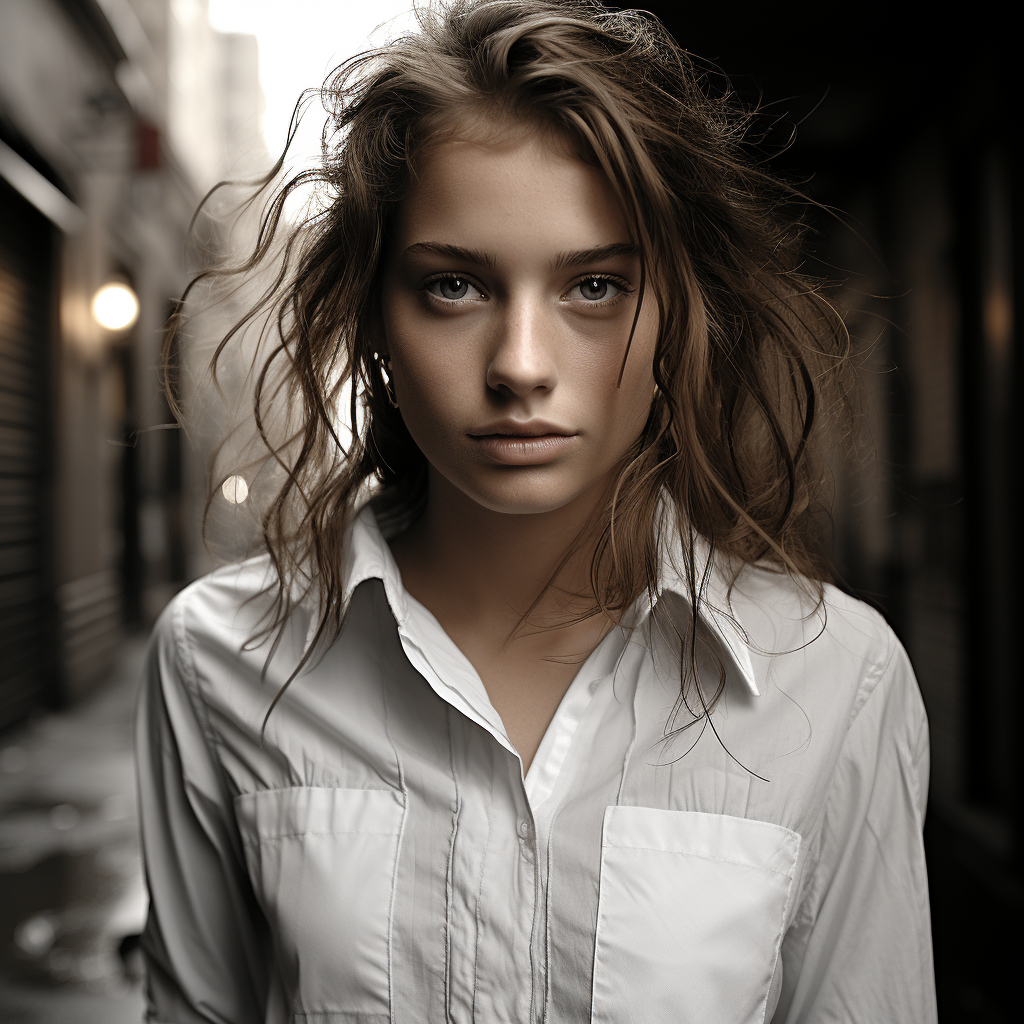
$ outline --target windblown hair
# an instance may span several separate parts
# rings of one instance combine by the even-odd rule
[[[696,66],[653,16],[639,11],[611,12],[589,0],[450,0],[417,9],[419,31],[342,64],[321,90],[329,116],[320,165],[274,187],[281,162],[261,184],[272,192],[253,253],[243,264],[206,273],[244,276],[281,259],[275,281],[215,350],[214,371],[242,327],[262,315],[273,325],[274,347],[256,369],[255,418],[268,457],[283,466],[283,483],[262,514],[263,538],[279,580],[270,631],[281,626],[304,591],[320,595],[320,634],[332,636],[343,627],[343,540],[369,483],[411,508],[424,498],[426,461],[387,396],[381,365],[380,278],[391,226],[425,147],[497,125],[521,125],[551,132],[609,178],[642,255],[643,278],[660,303],[660,328],[653,369],[658,391],[642,434],[623,460],[604,509],[591,573],[596,611],[619,612],[657,585],[665,542],[665,498],[682,535],[692,610],[690,656],[683,659],[681,699],[708,712],[721,690],[707,698],[696,683],[694,649],[708,575],[694,548],[698,535],[734,574],[753,562],[793,575],[818,593],[830,574],[817,523],[825,475],[813,441],[844,404],[847,337],[843,323],[823,296],[821,283],[800,273],[803,199],[797,191],[772,177],[747,141],[752,115]],[[313,184],[322,198],[299,227],[289,227],[282,215],[290,193]],[[274,441],[268,425],[286,404],[295,429],[285,441]],[[336,424],[345,417],[353,435],[343,441]]]

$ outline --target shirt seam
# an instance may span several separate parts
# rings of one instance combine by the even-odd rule
[[[820,805],[821,809],[815,830],[815,839],[812,852],[808,853],[803,873],[806,881],[798,898],[795,916],[801,915],[812,928],[821,906],[804,910],[807,901],[813,899],[818,891],[819,881],[818,874],[821,863],[821,827],[833,797],[839,766],[843,758],[851,732],[867,705],[882,687],[882,681],[890,669],[900,646],[896,636],[889,630],[885,655],[867,666],[855,693],[854,704],[846,730],[840,741],[827,786]]]
[[[486,873],[485,867],[493,831],[493,820],[490,811],[490,801],[488,801],[487,820],[487,835],[484,843],[480,869],[480,881],[477,891],[475,907],[476,932],[475,941],[473,975],[473,985],[471,1005],[471,1020],[475,1021],[477,1017],[477,1003],[481,938],[483,928],[482,913],[484,882]],[[493,791],[493,775],[490,784]]]
[[[260,798],[267,794],[286,793],[295,791],[304,792],[312,790],[316,791],[366,793],[384,793],[392,795],[396,794],[396,787],[391,785],[381,786],[358,786],[287,784],[288,785],[268,786],[260,789],[248,790],[238,793],[234,799],[239,800],[249,797]]]
[[[877,691],[882,680],[892,664],[899,646],[895,640],[895,636],[890,632],[887,641],[887,648],[883,657],[868,664],[865,669],[856,691],[847,732],[843,737],[843,742],[840,746],[844,745],[848,734],[854,723],[858,719],[864,708]]]
[[[536,1008],[538,996],[537,987],[535,949],[535,939],[537,931],[537,920],[538,912],[546,913],[546,891],[544,903],[541,902],[541,871],[539,861],[539,851],[534,837],[533,844],[534,855],[532,867],[533,871],[534,889],[533,911],[531,922],[529,949],[531,970],[530,1023],[535,1024],[537,1019]],[[545,955],[547,950],[546,933],[543,942]],[[541,1002],[545,997],[546,987],[540,994]],[[547,973],[547,964],[542,964],[545,975],[545,980]],[[546,915],[543,924],[546,932]]]
[[[395,1019],[394,979],[393,960],[393,940],[395,901],[406,824],[408,816],[409,797],[405,779],[404,764],[390,728],[390,715],[387,686],[383,677],[383,667],[384,663],[383,658],[380,663],[380,683],[384,731],[396,759],[399,786],[403,796],[403,803],[401,825],[398,833],[394,867],[392,872],[391,887],[388,909],[388,944],[387,948],[388,962],[388,996],[389,1000],[388,1015],[393,1024]],[[381,618],[379,600],[374,601],[374,618],[377,636],[377,650],[383,650],[383,639],[381,633]]]
[[[330,829],[326,830],[308,830],[285,833],[269,834],[258,832],[248,838],[243,838],[244,842],[258,845],[274,841],[307,837],[326,837],[338,835],[366,835],[395,836],[401,834],[401,829],[392,831],[383,831],[371,829]]]
[[[455,762],[454,736],[452,726],[452,717],[455,710],[450,704],[445,717],[448,730],[450,768],[455,789],[455,805],[453,809],[452,829],[449,841],[449,852],[446,876],[445,962],[445,1013],[447,1022],[452,1022],[452,987],[451,974],[452,968],[451,953],[452,910],[454,902],[454,868],[455,850],[461,807],[461,799],[460,784]]]
[[[190,640],[186,616],[188,609],[188,602],[183,599],[174,611],[174,642],[186,694],[200,728],[200,732],[208,755],[215,766],[227,804],[233,806],[234,796],[228,775],[219,753],[221,746],[209,717],[209,710],[203,698],[193,647]],[[233,814],[227,816],[235,823],[234,831],[240,850],[243,843],[242,833]],[[187,768],[183,760],[181,767],[183,781],[188,781]]]
[[[641,689],[639,677],[635,682],[631,705],[631,713],[632,719],[630,739],[623,756],[618,787],[616,788],[615,806],[621,806],[628,771],[635,748],[638,734],[638,724],[637,703]],[[615,682],[623,659],[633,638],[632,634],[620,653],[612,674],[613,698]],[[645,649],[653,659],[653,646],[648,645],[652,635],[648,627]],[[602,847],[604,844],[602,825]]]
[[[772,982],[776,972],[786,929],[785,928],[787,918],[793,901],[796,888],[796,865],[799,861],[801,838],[797,833],[797,845],[793,872],[789,877],[789,885],[787,889],[787,897],[782,911],[777,938],[775,944],[773,958],[760,1019],[763,1024],[766,1017],[768,1000],[771,994]]]
[[[598,896],[596,909],[592,959],[591,964],[591,976],[589,1020],[593,1022],[595,1008],[597,976],[597,954],[599,949],[601,937],[602,908],[606,895],[604,880],[605,857],[604,853],[605,845],[603,839],[604,830],[607,828],[610,808],[606,808],[602,821],[602,849],[598,873]]]
[[[795,876],[795,872],[785,872],[760,864],[728,858],[695,853],[688,851],[671,850],[660,847],[629,845],[614,843],[602,843],[604,849],[614,849],[635,850],[645,852],[655,852],[690,857],[697,859],[760,870],[791,879]]]
[[[546,967],[542,1016],[545,1021],[549,1019],[551,992],[551,928],[550,924],[552,897],[552,849],[555,824],[564,807],[558,809],[548,824],[547,839],[545,846],[545,864],[544,868],[546,880],[544,898],[544,909],[545,949]]]

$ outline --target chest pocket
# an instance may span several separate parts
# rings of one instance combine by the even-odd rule
[[[607,809],[604,820],[591,1024],[760,1024],[763,1020],[795,874],[801,836],[775,824],[721,815],[614,805]]]
[[[252,883],[273,931],[284,984],[292,1000],[294,1020],[370,1024],[390,1021],[390,926],[392,897],[404,807],[402,794],[389,790],[343,789],[300,787],[244,794],[236,799],[235,806]]]

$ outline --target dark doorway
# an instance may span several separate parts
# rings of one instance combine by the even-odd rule
[[[56,623],[51,555],[52,457],[51,367],[54,332],[56,233],[52,225],[5,182],[0,181],[0,729],[19,719],[35,706],[55,700],[58,693]]]

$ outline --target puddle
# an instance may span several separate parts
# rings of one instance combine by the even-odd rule
[[[73,983],[98,987],[123,979],[127,970],[119,948],[127,935],[138,933],[144,920],[146,900],[138,848],[124,844],[83,852],[58,852],[45,857],[24,870],[0,872],[0,976],[17,983]]]

